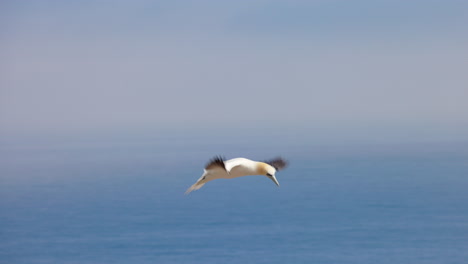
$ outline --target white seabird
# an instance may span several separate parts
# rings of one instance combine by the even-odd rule
[[[283,169],[287,164],[287,162],[281,158],[276,158],[270,161],[260,162],[251,160],[244,158],[236,158],[225,161],[220,157],[215,157],[205,167],[203,175],[197,180],[198,181],[186,190],[185,194],[191,193],[189,192],[200,189],[203,185],[209,181],[222,178],[229,179],[243,176],[256,175],[261,175],[266,176],[274,182],[278,186],[280,185],[275,176],[276,171]]]

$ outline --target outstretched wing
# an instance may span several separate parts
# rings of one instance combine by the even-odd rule
[[[278,172],[278,170],[282,170],[284,168],[288,165],[287,161],[280,157],[264,162],[274,167]]]
[[[199,189],[207,182],[214,179],[213,178],[208,176],[215,176],[219,174],[221,171],[221,175],[223,171],[226,172],[226,167],[224,161],[224,159],[220,156],[216,156],[207,163],[203,174],[197,181],[197,182],[190,187],[189,187],[185,193],[186,194]]]
[[[205,178],[207,174],[206,169],[204,173],[197,181],[197,182],[188,188],[185,193],[186,195],[195,190],[197,190],[201,188],[206,183]]]
[[[225,165],[224,160],[221,156],[217,156],[215,157],[209,161],[205,167],[205,170],[210,170],[217,169],[222,168],[220,169],[226,170],[226,166]]]

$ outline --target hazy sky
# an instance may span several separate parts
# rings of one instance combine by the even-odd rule
[[[468,124],[468,1],[393,0],[385,1],[372,0],[258,1],[169,1],[1,1],[0,6],[0,124],[2,130],[11,133],[86,131],[130,127],[135,130],[161,126],[188,126],[260,124],[294,124],[300,126],[316,125],[359,126],[382,124],[402,126],[446,126],[454,131]]]

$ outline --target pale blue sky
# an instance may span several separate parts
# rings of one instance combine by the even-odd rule
[[[255,1],[3,1],[0,5],[0,96],[0,126],[8,133],[68,133],[72,131],[98,131],[124,128],[138,131],[158,127],[201,127],[213,125],[249,127],[290,125],[297,128],[329,126],[341,131],[354,127],[371,128],[376,126],[410,128],[414,131],[444,127],[447,136],[467,131],[468,109],[468,1],[364,1],[330,0],[300,1]]]

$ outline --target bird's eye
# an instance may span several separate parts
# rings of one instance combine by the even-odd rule
[[[268,173],[267,172],[266,176],[272,177],[272,175]]]

